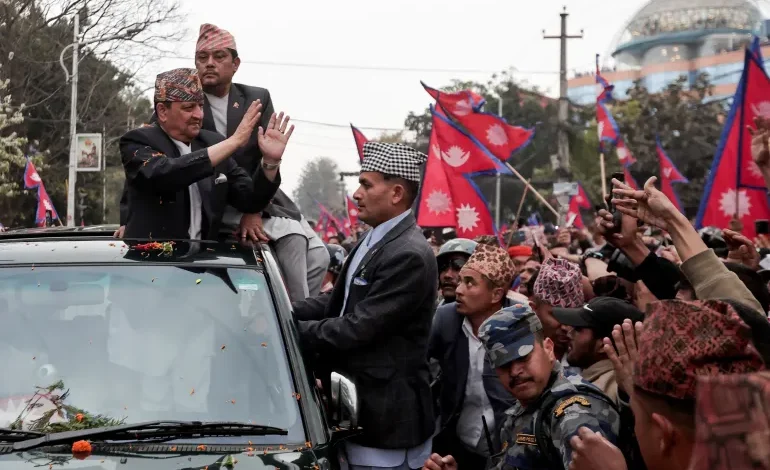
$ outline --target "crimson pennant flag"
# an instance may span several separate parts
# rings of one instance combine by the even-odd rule
[[[599,56],[597,53],[596,58],[596,83],[598,84],[597,107],[597,130],[599,142],[600,152],[604,152],[604,143],[617,144],[620,134],[619,129],[606,104],[613,99],[612,92],[615,88],[601,76],[599,65]]]
[[[592,209],[591,203],[585,191],[580,183],[578,183],[578,194],[571,197],[568,208],[567,219],[569,222],[574,216],[574,222],[571,224],[576,228],[581,229],[586,228],[581,213],[581,209]]]
[[[316,233],[321,234],[325,232],[326,215],[320,212],[319,217],[319,218],[313,229]]]
[[[768,200],[766,188],[759,172],[752,172],[752,159],[750,149],[751,136],[747,127],[752,124],[753,117],[759,115],[770,118],[770,81],[762,65],[757,38],[750,48],[745,51],[744,67],[707,181],[696,221],[696,227],[712,226],[725,229],[733,217],[738,216],[743,226],[742,233],[750,239],[756,237],[755,229],[753,221],[759,219],[770,219],[770,204]]]
[[[449,187],[451,197],[455,207],[456,229],[458,237],[471,238],[481,235],[499,235],[488,205],[477,185],[473,182],[473,177],[501,173],[510,174],[509,170],[472,136],[455,125],[444,113],[438,112],[431,106],[433,121],[434,141],[431,145],[440,156]]]
[[[616,145],[616,153],[620,162],[621,166],[625,167],[631,165],[637,161],[628,148],[623,138],[622,137],[618,137]]]
[[[625,183],[634,190],[639,190],[639,186],[638,184],[632,175],[630,171],[630,165],[624,165],[623,168]]]
[[[37,196],[38,202],[36,210],[35,222],[37,226],[45,226],[46,222],[46,211],[51,211],[52,220],[58,220],[59,216],[46,190],[42,180],[29,157],[28,156],[23,175],[24,189],[33,189],[37,188]]]
[[[656,135],[656,149],[659,161],[660,173],[659,178],[660,180],[661,190],[680,212],[684,213],[683,207],[674,188],[672,183],[687,183],[689,182],[678,170],[665,152],[659,139]]]
[[[354,200],[348,195],[346,195],[347,211],[347,218],[349,222],[351,227],[357,226],[359,222],[358,215],[358,207]]]
[[[470,90],[464,90],[452,93],[442,92],[427,85],[421,81],[421,83],[424,88],[446,112],[454,116],[465,116],[477,111],[484,105],[485,99],[480,95]]]
[[[499,116],[490,113],[480,112],[475,112],[464,116],[452,116],[493,155],[502,161],[506,161],[515,153],[526,147],[531,141],[534,136],[534,130],[508,124],[506,120]]]
[[[441,153],[437,142],[436,131],[437,127],[436,123],[437,117],[433,115],[432,120],[433,124],[431,134],[428,151],[428,158],[421,187],[417,213],[417,224],[421,227],[447,227],[456,228],[455,206],[452,198],[447,176],[444,169]]]
[[[321,203],[318,201],[316,201],[320,211],[320,214],[325,217],[326,221],[326,226],[325,226],[327,237],[336,236],[339,234],[343,234],[346,236],[350,236],[350,231],[345,229],[345,223],[339,219]],[[330,231],[331,230],[335,231],[333,235],[329,235]]]
[[[368,140],[362,132],[351,124],[351,128],[353,133],[354,139],[358,153],[360,162],[363,162],[363,150],[364,144],[368,142]]]

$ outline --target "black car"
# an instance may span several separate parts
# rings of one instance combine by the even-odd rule
[[[0,233],[0,380],[0,468],[209,469],[225,468],[260,469],[268,467],[321,470],[340,467],[336,447],[355,431],[358,399],[352,382],[333,373],[328,409],[301,355],[288,297],[275,261],[268,246],[244,247],[238,244],[199,242],[197,253],[190,255],[187,241],[117,240],[111,236],[116,227],[30,229]]]

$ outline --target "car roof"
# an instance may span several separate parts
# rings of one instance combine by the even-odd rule
[[[201,250],[193,256],[185,256],[190,240],[172,240],[173,248],[171,252],[146,247],[147,244],[162,241],[133,239],[116,239],[112,236],[118,225],[103,225],[86,227],[56,227],[14,230],[0,233],[0,266],[23,265],[66,264],[163,263],[247,267],[263,269],[262,247],[258,246],[253,248],[242,246],[234,240],[223,242],[200,241]]]

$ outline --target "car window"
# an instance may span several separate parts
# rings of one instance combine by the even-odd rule
[[[38,387],[48,387],[61,380],[68,391],[67,404],[92,413],[133,423],[154,420],[240,421],[288,428],[289,436],[254,437],[255,442],[306,442],[284,345],[265,277],[261,272],[248,269],[209,268],[194,270],[172,266],[88,266],[62,267],[0,268],[0,377],[0,426],[8,426],[21,416],[26,430],[52,406],[43,399],[42,406],[30,407],[26,402]],[[52,421],[68,418],[53,416]]]

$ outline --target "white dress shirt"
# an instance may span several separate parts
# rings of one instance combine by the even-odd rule
[[[482,415],[486,420],[490,434],[495,431],[495,419],[493,411],[483,384],[483,374],[486,354],[482,343],[473,333],[472,326],[468,318],[464,318],[462,329],[468,340],[469,362],[463,405],[456,428],[457,437],[471,450],[482,455],[489,455],[489,451],[485,433],[483,428]]]
[[[399,467],[405,462],[413,469],[421,468],[426,460],[430,457],[432,446],[432,437],[423,443],[410,449],[381,449],[362,446],[348,441],[345,442],[349,464],[357,466],[388,467]],[[349,265],[346,275],[345,296],[340,316],[344,315],[353,275],[358,266],[370,249],[380,241],[394,228],[412,212],[409,210],[379,225],[371,230],[360,244]]]
[[[189,236],[191,240],[197,240],[201,239],[202,229],[202,198],[196,182],[189,186],[190,202],[190,225],[188,230]],[[171,139],[178,149],[181,155],[186,155],[191,153],[191,146],[175,139],[171,138]]]
[[[215,127],[218,133],[226,137],[227,131],[227,115],[229,99],[229,94],[228,94],[221,98],[211,94],[205,93],[209,103]]]

